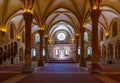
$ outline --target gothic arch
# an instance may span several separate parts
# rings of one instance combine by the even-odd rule
[[[120,60],[120,40],[118,40],[118,42],[116,44],[116,58]]]
[[[14,57],[17,53],[17,49],[18,47],[17,42],[14,42]]]
[[[106,47],[103,43],[102,48],[102,59],[105,60],[106,58]]]
[[[24,57],[23,47],[22,47],[18,49],[20,50],[19,51],[20,57],[19,56],[20,61],[23,61]]]
[[[108,45],[108,59],[113,59],[113,46],[110,42]]]

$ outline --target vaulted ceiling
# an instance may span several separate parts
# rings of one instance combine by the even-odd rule
[[[34,29],[34,25],[36,30],[38,30],[37,29],[35,25],[41,26],[39,25],[45,25],[46,31],[50,31],[50,28],[51,30],[53,26],[62,22],[66,23],[68,25],[72,26],[75,32],[79,32],[81,25],[86,24],[86,28],[90,30],[91,30],[91,26],[90,11],[90,4],[89,0],[4,0],[0,0],[0,26],[6,26],[6,27],[12,22],[15,24],[16,28],[15,30],[18,32],[21,32],[24,28],[24,22],[22,14],[25,12],[23,11],[25,7],[32,7],[32,3],[33,5],[33,13],[34,17],[32,26],[33,26]],[[115,18],[119,18],[120,12],[120,8],[119,3],[120,5],[120,0],[102,0],[102,2],[100,5],[101,14],[99,20],[99,26],[100,26],[106,31],[108,31],[111,23],[114,17]],[[34,5],[33,2],[34,1]],[[33,28],[32,30],[34,30]]]

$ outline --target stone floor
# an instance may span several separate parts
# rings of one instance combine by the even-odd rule
[[[101,67],[103,71],[99,74],[93,74],[87,71],[87,68],[83,67],[81,67],[77,64],[73,63],[46,63],[45,66],[41,67],[39,67],[35,64],[33,65],[34,67],[34,72],[32,73],[27,74],[23,74],[21,73],[22,65],[17,65],[5,67],[4,66],[0,67],[0,75],[1,75],[1,72],[4,79],[0,81],[0,83],[28,83],[26,82],[31,83],[120,83],[119,76],[120,78],[119,65],[120,64],[116,65],[107,65],[102,64]],[[2,79],[1,76],[0,76],[0,79]],[[5,76],[6,74],[6,78],[4,78]],[[108,69],[109,71],[106,70]],[[9,77],[8,75],[9,73]]]

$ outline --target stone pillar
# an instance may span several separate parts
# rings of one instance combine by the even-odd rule
[[[93,72],[99,72],[100,70],[100,66],[98,64],[98,60],[99,56],[98,58],[99,54],[99,50],[98,39],[98,22],[100,14],[100,13],[99,9],[92,9],[91,12],[92,26],[92,58],[91,71],[91,72],[95,73]]]
[[[33,68],[31,66],[31,24],[33,19],[33,15],[31,13],[27,12],[26,11],[23,15],[23,17],[25,21],[25,65],[23,69],[23,73],[29,73],[33,71]]]
[[[46,60],[48,63],[48,57],[49,59],[48,54],[48,36],[45,36],[45,41],[46,53]]]
[[[44,66],[43,59],[43,40],[44,34],[44,30],[39,29],[41,30],[38,31],[40,35],[40,45],[39,43],[40,46],[39,53],[40,51],[39,56],[38,66]]]
[[[79,34],[76,34],[76,61],[78,64],[79,60],[78,50],[79,44]]]
[[[85,28],[84,27],[80,29],[81,35],[81,51],[80,62],[80,66],[86,66],[86,63],[84,57],[84,36]]]

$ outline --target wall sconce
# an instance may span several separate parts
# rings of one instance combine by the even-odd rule
[[[37,29],[43,31],[45,30],[45,29],[43,25],[42,26]]]
[[[46,38],[49,36],[47,35],[43,36]]]
[[[49,43],[53,41],[51,40],[50,38],[48,41]]]
[[[19,42],[21,38],[18,34],[17,37],[16,37]]]
[[[75,36],[79,36],[78,32],[77,34],[76,32]]]
[[[107,40],[108,38],[110,33],[109,32],[105,32],[105,36]]]
[[[86,28],[86,24],[85,25],[84,23],[83,28]]]
[[[75,40],[75,38],[72,38],[73,43]]]
[[[4,27],[0,28],[0,30],[3,37],[7,31],[5,27]]]

